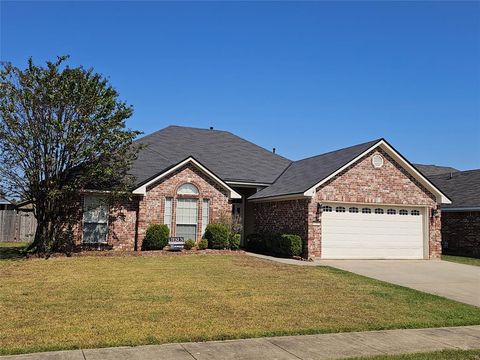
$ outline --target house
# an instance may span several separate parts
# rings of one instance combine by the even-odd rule
[[[441,255],[440,204],[450,204],[450,199],[385,140],[380,139],[297,161],[292,161],[226,131],[170,126],[137,140],[144,146],[130,171],[136,179],[136,185],[132,192],[132,200],[110,208],[102,199],[102,193],[94,190],[85,193],[83,204],[83,218],[77,241],[86,244],[105,244],[114,249],[127,250],[140,249],[148,224],[163,223],[170,227],[171,235],[200,240],[207,224],[234,213],[241,217],[243,226],[243,239],[251,233],[296,233],[304,240],[304,257],[316,258],[435,259]]]
[[[418,170],[424,175],[428,177],[435,175],[458,172],[459,170],[456,169],[452,167],[440,166],[436,165],[418,164],[413,164],[417,170]]]
[[[430,176],[429,179],[446,193],[452,201],[452,204],[447,204],[442,207],[442,230],[443,252],[447,254],[480,257],[480,169],[475,170],[451,172]]]

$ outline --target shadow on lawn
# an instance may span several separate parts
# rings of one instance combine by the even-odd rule
[[[5,259],[18,259],[25,258],[25,254],[24,252],[26,248],[28,245],[28,243],[13,243],[9,242],[11,243],[0,243],[0,260]]]

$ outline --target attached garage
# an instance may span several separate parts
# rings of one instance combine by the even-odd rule
[[[321,253],[323,259],[423,259],[429,255],[425,251],[425,240],[424,209],[420,207],[377,206],[356,204],[323,204],[321,225],[322,231],[322,244]]]
[[[256,203],[256,229],[258,233],[295,233],[305,239],[304,256],[310,258],[335,259],[439,259],[441,252],[441,204],[451,204],[450,199],[444,194],[399,153],[384,140],[382,139],[293,162],[274,184],[248,198]]]

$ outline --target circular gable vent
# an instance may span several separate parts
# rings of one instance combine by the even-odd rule
[[[374,168],[381,168],[383,165],[384,161],[382,156],[378,154],[375,154],[372,158],[372,164]]]

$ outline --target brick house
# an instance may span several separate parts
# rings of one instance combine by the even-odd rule
[[[442,209],[442,234],[443,252],[446,254],[466,256],[470,256],[480,258],[480,169],[475,170],[463,171],[452,171],[440,174],[429,176],[430,180],[445,191],[453,202],[450,204],[446,204]]]
[[[451,201],[437,187],[382,138],[377,140],[297,161],[292,161],[225,131],[171,126],[137,140],[144,146],[130,172],[138,181],[129,201],[109,207],[102,199],[102,194],[94,189],[85,193],[83,201],[83,218],[78,241],[85,244],[105,244],[114,249],[125,250],[139,250],[148,224],[163,223],[170,227],[171,235],[200,240],[207,224],[235,214],[240,217],[243,225],[242,239],[253,233],[296,233],[304,240],[304,256],[312,258],[376,258],[421,259],[438,258],[441,252],[440,205]]]

